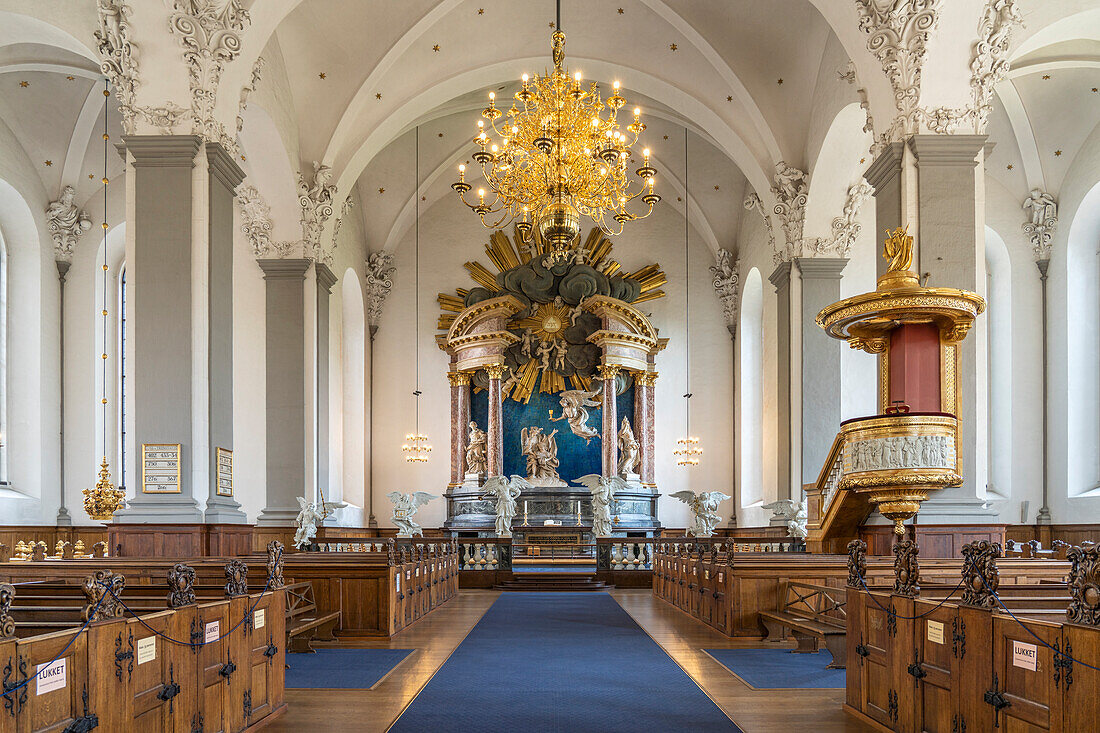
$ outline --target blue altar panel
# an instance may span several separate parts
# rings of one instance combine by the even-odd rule
[[[550,421],[549,410],[553,410],[555,418],[563,414],[558,395],[535,391],[527,404],[509,399],[503,401],[504,474],[508,476],[513,475],[527,476],[526,463],[521,451],[520,432],[523,427],[540,426],[547,435],[557,428],[556,442],[558,446],[559,474],[564,481],[575,484],[577,477],[601,473],[601,444],[599,435],[586,444],[583,439],[573,434],[565,420]],[[471,417],[482,430],[487,428],[488,392],[483,390],[474,392],[471,399]],[[620,424],[625,415],[638,435],[638,429],[634,424],[634,385],[617,396],[617,413]],[[600,431],[602,424],[602,408],[589,408],[589,425]]]

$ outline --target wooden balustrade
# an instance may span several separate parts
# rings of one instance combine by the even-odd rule
[[[847,592],[847,684],[845,709],[880,730],[903,731],[1077,731],[1096,730],[1100,705],[1100,627],[1100,601],[1095,591],[1100,577],[1100,554],[1095,547],[1073,548],[1064,553],[1069,563],[1036,555],[1025,561],[1034,567],[1023,582],[1006,583],[1006,567],[1020,562],[1000,560],[1000,544],[982,540],[967,545],[956,581],[927,583],[924,564],[918,565],[915,546],[897,550],[894,588],[868,587],[865,545],[856,540],[850,550],[850,569]],[[1035,569],[1045,566],[1068,577],[1065,583],[1056,586]]]

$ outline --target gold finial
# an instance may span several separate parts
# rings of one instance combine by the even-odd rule
[[[884,242],[884,250],[883,257],[890,261],[888,272],[906,272],[911,269],[913,261],[913,237],[907,235],[907,224],[905,228],[899,227],[892,231],[886,230],[887,237]]]

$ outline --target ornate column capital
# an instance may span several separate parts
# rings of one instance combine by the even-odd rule
[[[611,364],[602,364],[597,369],[597,374],[600,379],[605,381],[615,379],[622,370],[621,365]]]
[[[372,326],[377,326],[380,319],[384,303],[394,284],[392,276],[396,269],[393,265],[393,254],[385,251],[380,251],[370,254],[367,259],[364,272],[365,282],[365,293],[367,320]]]
[[[712,283],[715,293],[723,307],[723,312],[727,325],[733,325],[737,323],[739,312],[739,279],[740,259],[734,259],[733,253],[721,247],[716,254],[716,263],[709,268],[713,278]]]
[[[484,367],[487,374],[490,379],[501,379],[508,368],[502,363],[488,364]]]
[[[469,372],[448,372],[447,375],[448,380],[451,387],[466,386],[470,384],[471,378]]]
[[[658,372],[637,372],[634,377],[635,382],[638,386],[651,387],[655,386],[656,381],[659,375]]]

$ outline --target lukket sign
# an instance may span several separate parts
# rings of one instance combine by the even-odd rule
[[[37,670],[37,677],[36,696],[53,691],[63,689],[67,686],[67,657],[50,663],[38,665]]]

